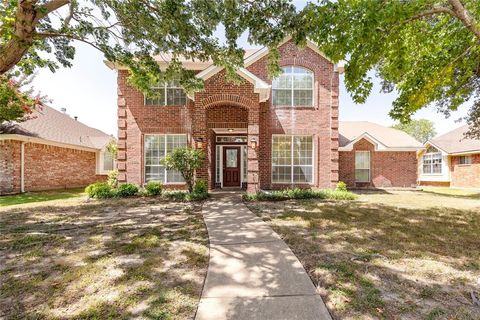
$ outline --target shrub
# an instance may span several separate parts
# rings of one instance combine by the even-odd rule
[[[346,191],[332,190],[328,189],[320,190],[294,188],[292,189],[287,189],[276,191],[266,192],[262,191],[252,194],[245,194],[242,198],[246,201],[280,201],[290,199],[314,199],[341,200],[354,200],[357,196],[353,193]]]
[[[118,185],[118,172],[116,169],[114,170],[109,171],[108,176],[107,182],[110,187],[112,188],[116,188]]]
[[[127,197],[136,195],[138,193],[139,189],[135,184],[129,183],[124,183],[126,184],[121,184],[116,190],[116,196],[121,197]]]
[[[193,193],[201,194],[204,193],[208,193],[208,185],[206,180],[202,179],[197,179],[195,182],[194,188],[193,189]]]
[[[205,159],[205,153],[201,150],[194,149],[190,147],[183,147],[181,148],[176,148],[171,152],[168,153],[162,161],[162,164],[166,166],[167,169],[179,171],[186,182],[189,193],[193,193],[193,187],[195,170],[199,169],[202,166]]]
[[[99,182],[91,184],[90,185],[86,187],[85,191],[88,195],[91,198],[95,198],[102,199],[109,198],[114,196],[114,193],[108,183],[102,182]]]
[[[144,190],[145,188],[145,193],[149,196],[156,196],[161,194],[162,190],[162,183],[157,181],[150,181],[145,185]]]
[[[344,192],[348,191],[347,188],[347,186],[345,182],[341,181],[339,181],[336,185],[336,186],[335,190],[338,191],[344,191]]]

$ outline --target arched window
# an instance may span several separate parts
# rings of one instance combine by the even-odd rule
[[[434,147],[430,146],[426,151],[422,158],[422,170],[423,174],[442,174],[442,154],[439,150]]]
[[[301,67],[293,66],[282,67],[283,72],[280,76],[274,79],[272,83],[272,100],[274,106],[313,106],[314,75],[312,71]]]

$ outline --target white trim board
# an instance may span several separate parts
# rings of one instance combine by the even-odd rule
[[[102,149],[100,149],[85,147],[64,143],[53,141],[41,138],[15,134],[2,134],[0,137],[0,141],[11,140],[20,141],[30,143],[42,144],[59,147],[84,151],[96,152]]]

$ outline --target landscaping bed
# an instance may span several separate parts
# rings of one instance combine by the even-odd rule
[[[357,201],[290,200],[281,202],[246,202],[247,206],[265,220],[287,243],[302,263],[322,295],[334,319],[480,319],[480,307],[474,304],[471,296],[480,294],[480,204],[480,200],[422,192],[384,192],[361,193]]]
[[[201,215],[202,202],[188,203],[167,201],[159,197],[145,198],[136,198],[69,202],[55,202],[46,206],[35,204],[0,209],[0,318],[63,319],[193,319],[196,310],[208,264],[208,237]]]

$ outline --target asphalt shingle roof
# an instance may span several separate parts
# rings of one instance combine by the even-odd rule
[[[366,133],[373,137],[387,147],[392,148],[421,148],[423,145],[410,135],[403,131],[366,121],[339,121],[339,146],[343,147],[347,145],[358,137]]]
[[[430,142],[439,148],[448,153],[452,153],[473,152],[477,151],[480,152],[480,140],[474,139],[465,138],[464,134],[468,131],[468,125],[464,125],[447,133],[439,136],[430,140]]]
[[[55,142],[96,149],[101,149],[113,139],[113,137],[97,129],[88,126],[72,118],[65,113],[58,111],[51,107],[43,105],[42,110],[35,111],[33,115],[35,118],[22,122],[16,123],[5,123],[0,125],[0,134],[16,134],[40,138]]]

